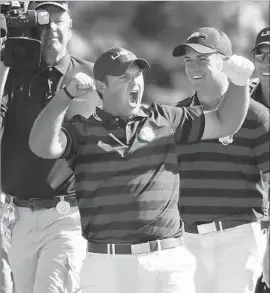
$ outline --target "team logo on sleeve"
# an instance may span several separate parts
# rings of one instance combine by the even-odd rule
[[[219,138],[219,143],[220,141],[223,145],[227,146],[225,145],[232,144],[234,139],[233,136],[234,135],[230,135],[225,137]]]
[[[143,127],[145,128],[142,128],[139,134],[139,136],[140,140],[149,142],[153,140],[155,137],[155,135],[152,129],[153,128],[147,127]]]

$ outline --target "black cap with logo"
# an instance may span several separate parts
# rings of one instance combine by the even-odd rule
[[[145,59],[139,58],[133,53],[123,48],[119,47],[113,47],[100,55],[95,62],[93,70],[95,80],[101,80],[105,75],[118,76],[122,75],[128,69],[131,64],[135,63],[140,69],[145,70],[149,69],[150,67],[149,63]]]
[[[185,50],[187,46],[202,54],[213,53],[217,52],[222,54],[226,56],[232,56],[232,46],[231,42],[229,38],[226,34],[219,30],[215,28],[211,27],[204,27],[199,29],[190,35],[185,43],[175,47],[172,53],[174,57],[177,57],[185,55]]]
[[[267,44],[265,45],[270,45],[270,27],[265,27],[267,28],[262,29],[258,34],[256,38],[255,46],[252,51],[252,52],[257,49],[260,45]]]

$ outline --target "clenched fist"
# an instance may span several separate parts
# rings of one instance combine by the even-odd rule
[[[233,83],[239,86],[243,86],[247,85],[252,74],[254,70],[254,65],[251,61],[244,57],[235,55],[232,55],[229,59],[225,60],[223,64],[223,69],[225,73],[232,83]]]
[[[95,91],[96,89],[94,80],[88,75],[84,73],[80,72],[78,73],[76,73],[66,84],[66,88],[69,93],[74,97],[79,97],[89,92]]]

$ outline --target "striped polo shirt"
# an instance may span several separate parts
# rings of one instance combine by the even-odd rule
[[[201,107],[181,108],[153,104],[147,109],[141,109],[137,115],[127,120],[113,117],[97,107],[96,113],[88,119],[78,116],[68,123],[64,125],[63,130],[66,134],[68,143],[64,156],[74,168],[77,194],[83,232],[83,236],[91,242],[106,243],[140,243],[163,238],[176,237],[181,235],[181,226],[178,208],[179,190],[179,179],[177,167],[176,145],[200,140],[203,134],[205,121]]]
[[[205,140],[192,145],[178,147],[178,154],[180,182],[181,180],[179,208],[181,218],[185,222],[198,224],[207,222],[227,220],[246,221],[254,221],[256,218],[253,210],[262,214],[262,202],[263,194],[267,195],[267,187],[261,181],[261,173],[269,172],[269,110],[261,104],[253,100],[251,100],[248,112],[245,120],[239,131],[234,135],[218,139]],[[194,96],[178,103],[178,106],[187,105],[198,105],[200,101]]]

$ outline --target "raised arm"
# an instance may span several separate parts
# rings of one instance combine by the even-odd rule
[[[250,97],[248,83],[254,69],[253,63],[244,57],[234,55],[224,62],[224,71],[227,75],[230,81],[229,87],[227,91],[226,95],[216,111],[205,112],[205,128],[202,139],[207,139],[218,138],[230,135],[238,131],[244,120],[248,109]]]
[[[58,91],[55,96],[50,102],[42,111],[37,118],[30,133],[29,142],[30,149],[38,156],[47,159],[55,159],[61,157],[67,146],[67,142],[66,135],[60,130],[67,110],[72,99],[86,95],[91,95],[95,88],[93,79],[84,73],[76,73],[67,83],[64,87],[65,88]]]

